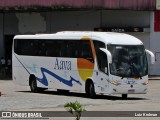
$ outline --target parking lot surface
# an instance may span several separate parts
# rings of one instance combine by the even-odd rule
[[[34,93],[30,92],[30,88],[27,86],[21,86],[14,84],[12,80],[0,80],[0,91],[2,95],[0,97],[0,111],[65,111],[64,106],[65,103],[78,101],[79,102],[84,106],[87,111],[160,111],[160,80],[150,80],[149,82],[149,86],[148,93],[146,94],[141,94],[129,95],[127,99],[123,99],[122,100],[121,95],[108,95],[102,96],[98,95],[95,99],[91,99],[86,97],[85,94],[79,93],[59,93],[53,90],[48,90],[42,93]],[[145,118],[141,118],[137,117],[135,118],[129,118],[135,120],[139,119],[143,120],[149,119],[147,120],[152,120],[152,119],[156,120],[160,119],[160,118],[151,118],[153,117]],[[69,120],[75,118],[56,118],[57,120],[61,119],[65,119]],[[90,119],[95,120],[99,118],[81,118],[86,120]],[[115,119],[122,120],[128,120],[128,118],[117,118]],[[113,120],[116,118],[109,118]],[[104,120],[106,119],[104,118],[100,118]]]

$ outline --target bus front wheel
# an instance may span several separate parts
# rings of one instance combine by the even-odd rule
[[[86,91],[87,97],[94,98],[95,98],[96,95],[93,82],[92,81],[88,81],[90,82],[87,82],[86,87]]]

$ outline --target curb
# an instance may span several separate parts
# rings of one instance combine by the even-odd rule
[[[160,79],[156,78],[149,78],[149,80],[160,80]]]
[[[151,78],[147,78],[150,80],[160,80],[160,77],[149,77]]]
[[[149,78],[147,79],[152,80],[160,80],[160,76],[152,75],[151,75],[147,77]]]

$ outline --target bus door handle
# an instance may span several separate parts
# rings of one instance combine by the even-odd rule
[[[98,76],[98,72],[96,72],[97,77]]]

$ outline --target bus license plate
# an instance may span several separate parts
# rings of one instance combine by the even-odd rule
[[[136,91],[134,89],[130,89],[129,88],[128,93],[134,93]]]

